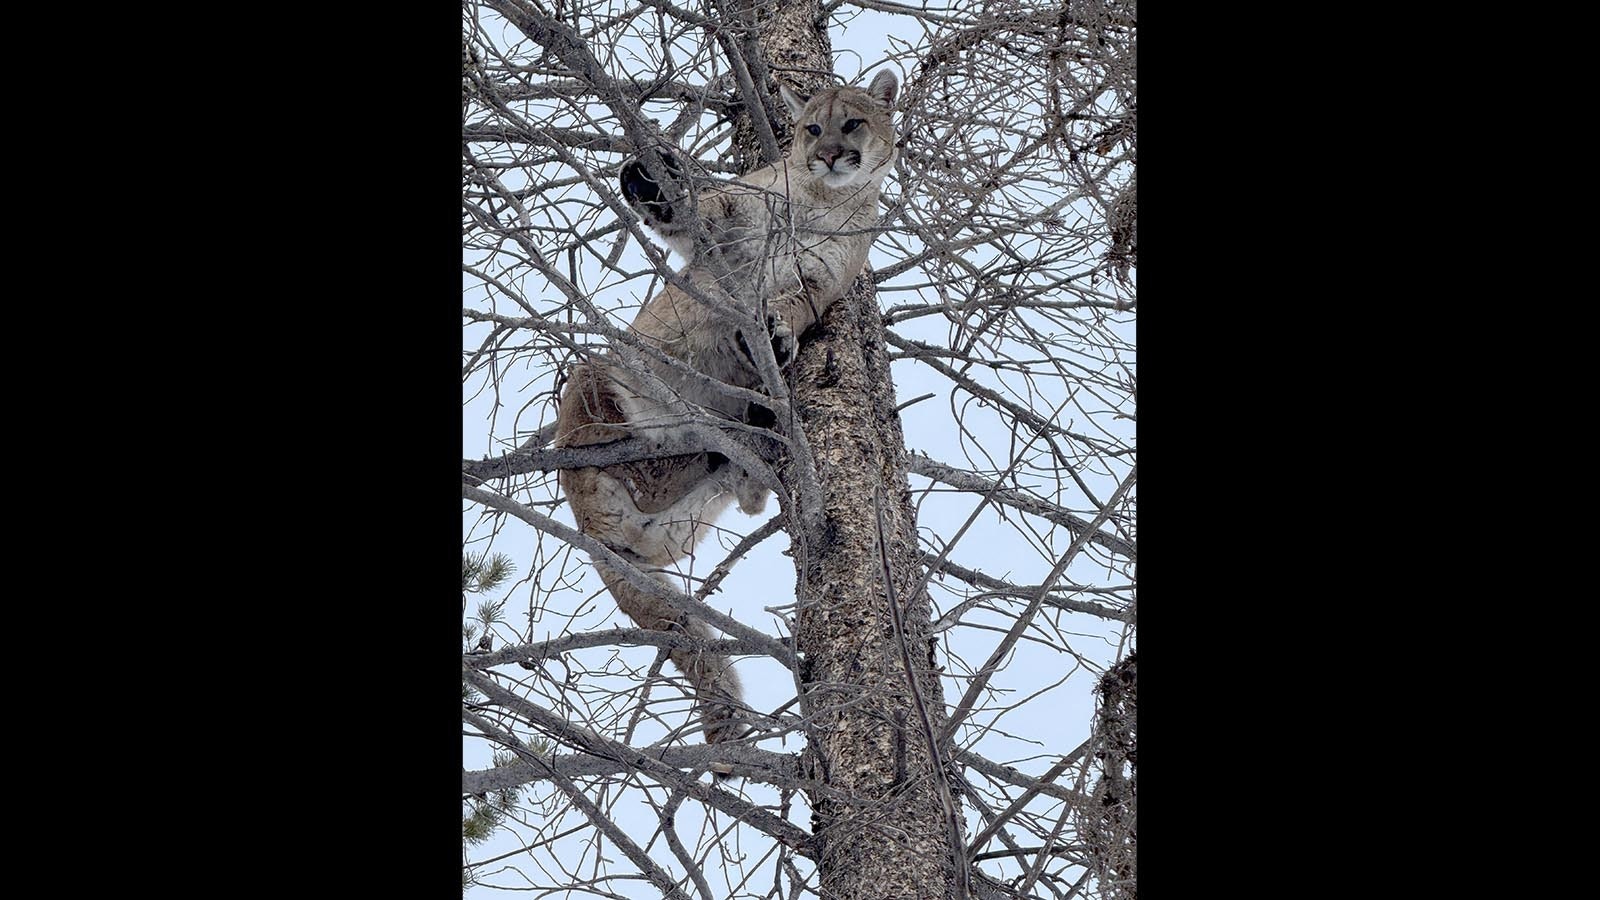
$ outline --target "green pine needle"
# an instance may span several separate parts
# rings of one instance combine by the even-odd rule
[[[484,601],[479,604],[478,611],[478,618],[487,625],[500,621],[504,605],[504,600],[496,602]]]
[[[463,839],[469,845],[475,845],[484,842],[492,835],[500,820],[500,815],[497,811],[485,806],[475,806],[471,814],[463,818]]]
[[[480,590],[488,590],[497,587],[515,573],[515,567],[508,555],[497,553],[488,560],[478,580]]]
[[[498,587],[515,573],[515,566],[510,557],[502,553],[497,553],[493,555],[464,553],[462,559],[462,591],[467,592],[484,592]]]

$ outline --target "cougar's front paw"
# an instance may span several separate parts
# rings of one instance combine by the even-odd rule
[[[620,174],[620,184],[623,197],[653,222],[670,223],[672,219],[672,210],[661,185],[651,177],[643,164],[636,159],[624,164]],[[656,149],[655,154],[663,167],[675,177],[681,177],[683,173],[681,167],[673,155]]]
[[[774,429],[777,423],[775,414],[765,406],[753,402],[747,403],[744,421],[748,424],[759,428]]]
[[[775,314],[769,314],[767,318],[767,325],[775,358],[780,368],[786,367],[793,357],[797,343],[796,337],[791,327],[780,317]]]

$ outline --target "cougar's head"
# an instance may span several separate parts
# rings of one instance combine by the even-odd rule
[[[866,89],[851,87],[833,87],[822,90],[810,98],[801,97],[780,83],[780,92],[795,121],[795,139],[790,155],[791,162],[802,166],[829,188],[843,188],[866,181],[872,173],[891,159],[895,142],[890,113],[899,85],[893,72],[885,70],[874,77]]]

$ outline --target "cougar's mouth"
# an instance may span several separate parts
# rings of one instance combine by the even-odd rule
[[[815,161],[812,166],[812,171],[826,186],[834,188],[847,186],[855,182],[865,170],[861,165],[860,153],[853,153],[835,161],[831,167],[819,161]]]
[[[852,173],[861,168],[862,157],[859,151],[849,151],[836,159],[831,165],[817,159],[811,160],[811,168],[814,174],[821,176],[832,174]]]

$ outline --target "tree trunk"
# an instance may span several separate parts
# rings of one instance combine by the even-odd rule
[[[824,508],[810,511],[798,497],[789,511],[797,575],[796,648],[801,655],[801,710],[811,723],[802,765],[820,786],[810,793],[823,897],[833,900],[945,900],[964,896],[964,875],[956,867],[961,809],[944,771],[938,771],[929,743],[946,725],[942,690],[933,661],[929,596],[919,586],[917,531],[902,459],[905,448],[873,281],[864,273],[806,337],[788,375],[792,401],[813,457]],[[833,67],[825,20],[817,0],[780,0],[762,4],[754,25],[764,60],[774,74],[806,94],[824,85]],[[903,618],[898,631],[885,586],[874,497],[879,490],[888,569]],[[741,122],[736,138],[747,169],[760,157],[760,137],[751,122]],[[771,127],[787,150],[790,126],[782,120]],[[775,83],[755,81],[779,110]],[[914,692],[907,671],[908,661],[917,682]]]
[[[795,404],[814,455],[825,502],[820,524],[795,536],[800,573],[796,647],[802,655],[803,713],[815,717],[803,764],[826,789],[812,796],[813,829],[819,841],[823,896],[845,898],[913,898],[935,900],[958,897],[951,818],[959,822],[959,804],[945,809],[940,786],[947,773],[934,770],[927,732],[938,735],[945,725],[944,700],[929,638],[930,604],[926,590],[920,590],[916,529],[902,457],[903,439],[874,290],[864,276],[823,319],[823,333],[804,346],[793,368]],[[900,607],[905,647],[899,642],[879,554],[874,494],[880,487],[889,571]],[[907,676],[905,658],[909,656],[927,719],[919,710]]]

